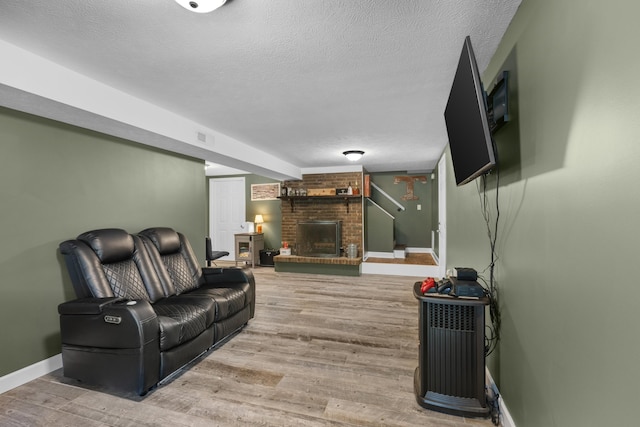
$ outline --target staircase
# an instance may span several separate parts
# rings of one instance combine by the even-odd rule
[[[433,266],[409,264],[403,264],[402,260],[406,259],[406,255],[409,250],[406,245],[397,243],[395,239],[395,217],[381,206],[369,197],[366,197],[365,218],[366,224],[365,231],[366,251],[362,268],[362,274],[378,274],[426,277],[439,277],[439,266]],[[371,186],[398,206],[400,211],[405,209],[375,184],[371,183]],[[368,257],[377,258],[393,259],[401,261],[397,263],[367,262]],[[417,248],[413,248],[415,252]]]

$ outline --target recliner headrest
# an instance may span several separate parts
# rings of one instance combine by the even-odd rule
[[[165,227],[157,227],[153,228],[149,228],[142,231],[138,234],[145,236],[150,239],[161,255],[172,254],[179,251],[181,245],[180,238],[177,232],[171,228]]]
[[[96,254],[102,263],[111,263],[129,259],[134,252],[135,248],[134,242],[132,236],[124,230],[120,229],[99,229],[80,234],[77,239],[82,241],[89,245]]]

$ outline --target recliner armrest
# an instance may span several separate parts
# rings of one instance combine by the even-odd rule
[[[252,271],[246,267],[245,269],[239,268],[221,268],[203,267],[202,269],[204,281],[208,285],[219,283],[223,285],[235,282],[243,282],[256,284]]]
[[[58,306],[58,310],[59,314],[101,314],[107,306],[124,300],[123,298],[115,297],[109,297],[107,298],[83,298],[70,301],[63,303]]]
[[[241,289],[246,293],[246,299],[247,303],[250,307],[250,315],[253,319],[255,312],[255,300],[256,296],[255,285],[255,279],[252,270],[248,268],[206,268],[202,268],[204,284],[201,286],[209,288],[223,287]]]
[[[157,316],[149,302],[142,300],[131,301],[119,298],[87,298],[67,302],[59,305],[61,338],[63,344],[88,347],[123,349],[130,349],[139,348],[153,341],[157,341],[159,336],[159,325]]]

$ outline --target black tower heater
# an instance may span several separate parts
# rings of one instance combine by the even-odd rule
[[[484,319],[485,306],[489,303],[486,298],[457,298],[449,295],[433,294],[423,295],[420,289],[421,282],[414,284],[414,295],[419,301],[419,334],[420,340],[419,363],[414,376],[414,386],[417,402],[425,408],[455,415],[473,417],[487,417],[491,411],[486,402],[485,388]]]

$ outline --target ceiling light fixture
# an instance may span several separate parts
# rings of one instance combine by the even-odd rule
[[[364,154],[364,151],[358,150],[347,150],[349,151],[344,151],[342,154],[346,156],[348,160],[353,161],[357,161],[361,159]]]
[[[209,13],[225,4],[226,0],[174,0],[179,4],[186,9],[198,13]]]

